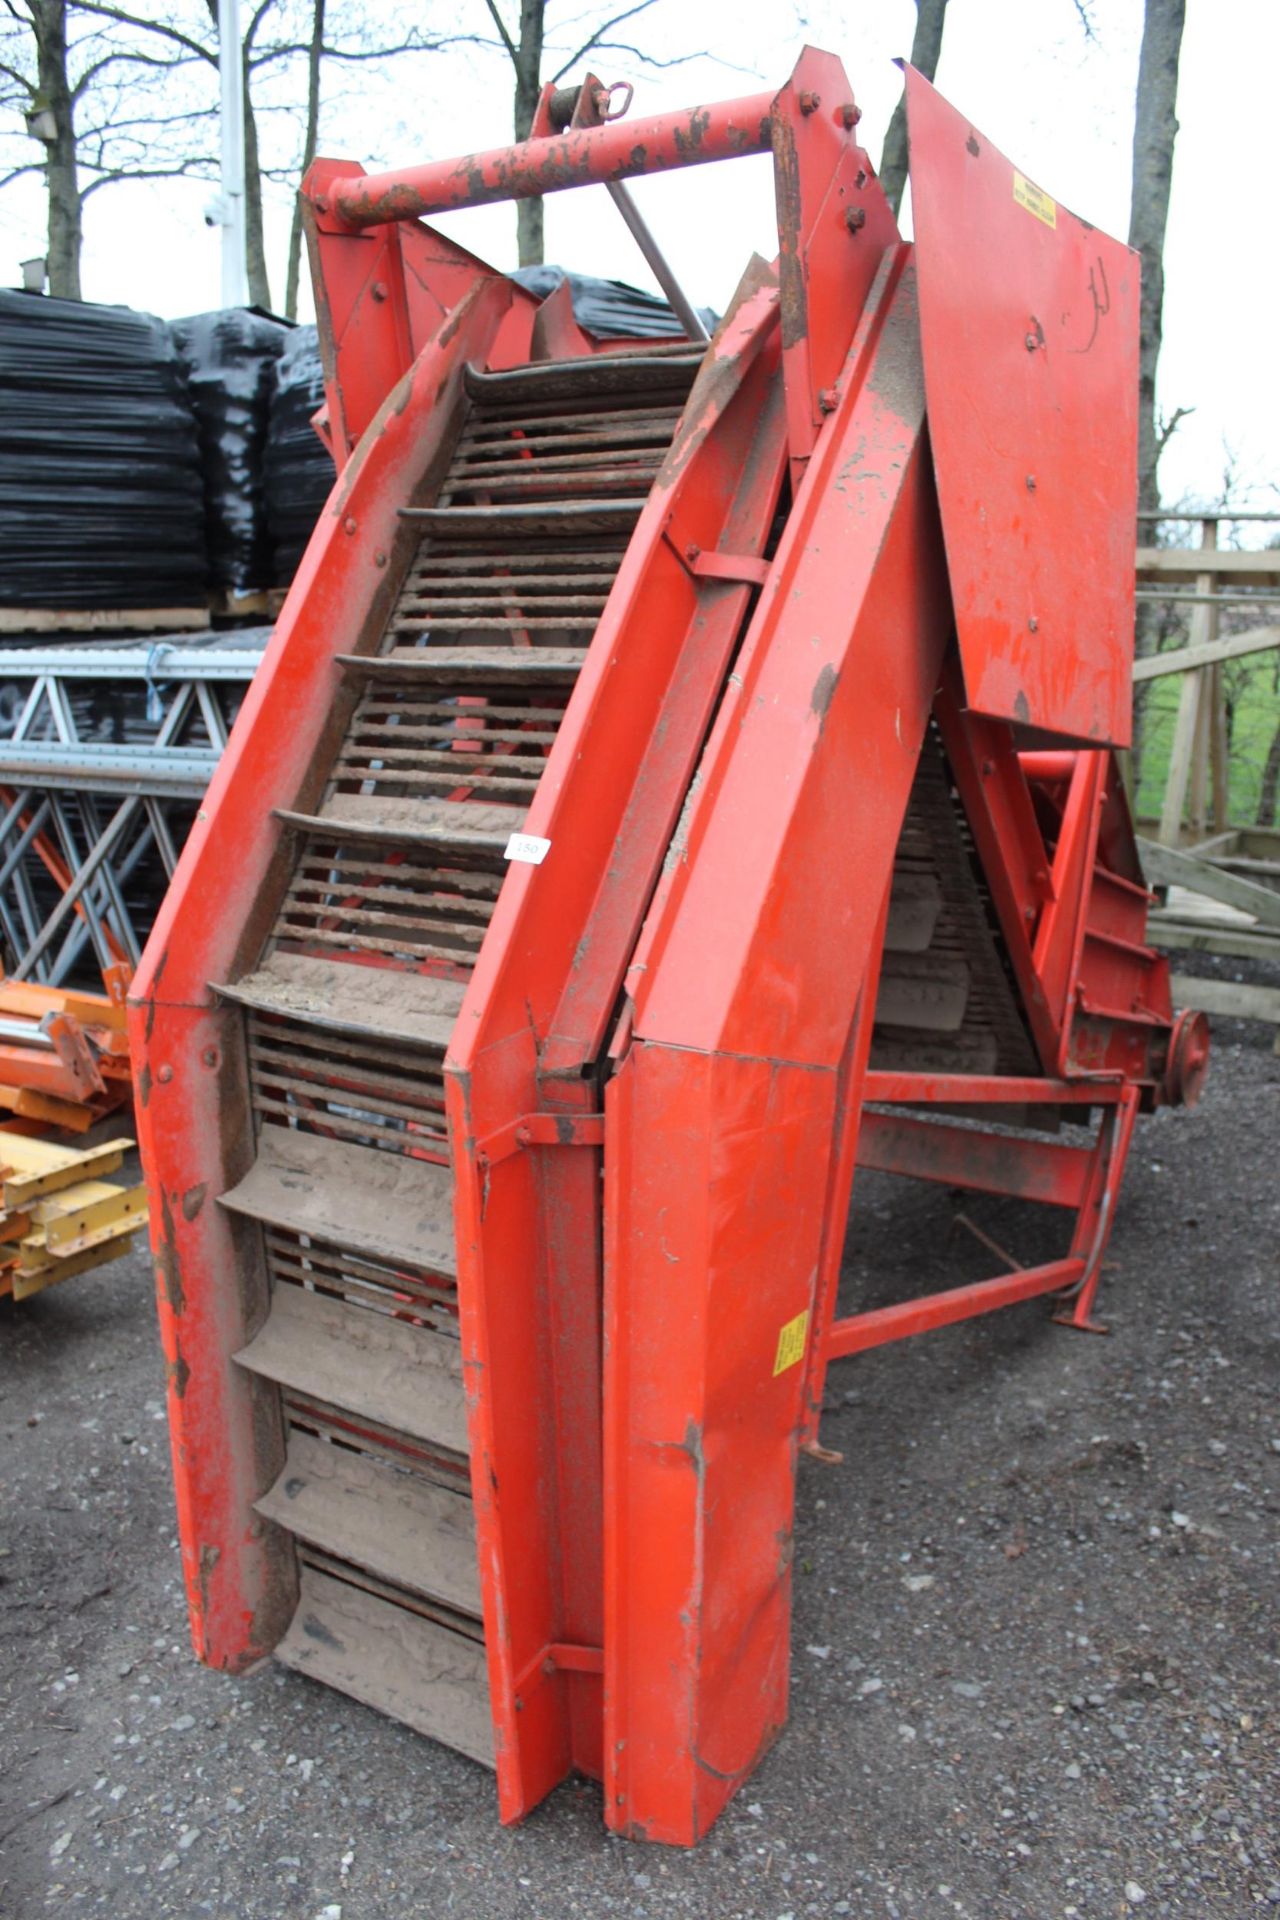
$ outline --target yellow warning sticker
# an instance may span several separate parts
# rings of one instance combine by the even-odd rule
[[[1013,176],[1013,199],[1021,206],[1051,228],[1056,228],[1057,205],[1050,196],[1015,169]]]
[[[776,1377],[798,1363],[803,1357],[805,1349],[809,1312],[806,1310],[782,1326],[779,1333],[773,1373]]]

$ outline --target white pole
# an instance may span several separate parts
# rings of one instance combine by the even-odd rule
[[[222,300],[224,307],[246,304],[244,134],[242,59],[239,0],[218,0],[221,158]]]

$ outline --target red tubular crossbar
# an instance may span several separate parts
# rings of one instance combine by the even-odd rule
[[[350,226],[363,227],[498,201],[540,196],[569,188],[713,162],[771,149],[771,111],[775,93],[768,92],[635,121],[617,121],[426,165],[337,178],[316,208],[321,214],[331,212]]]

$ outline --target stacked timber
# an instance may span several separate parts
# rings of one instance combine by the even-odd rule
[[[81,1151],[0,1128],[0,1173],[3,1207],[0,1211],[0,1296],[22,1300],[72,1276],[114,1260],[131,1248],[135,1233],[148,1222],[146,1187],[121,1187],[99,1177],[118,1170],[133,1140],[121,1138]]]

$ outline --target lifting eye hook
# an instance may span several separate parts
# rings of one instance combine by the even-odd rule
[[[627,81],[616,81],[605,87],[596,88],[594,96],[594,105],[601,123],[611,122],[625,116],[631,106],[634,95],[634,85]],[[614,109],[610,105],[614,95],[620,93],[624,95],[621,104]]]

